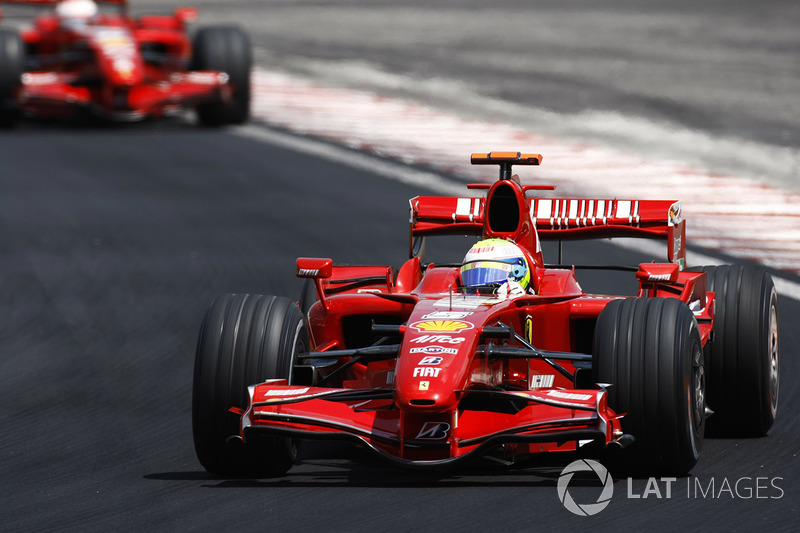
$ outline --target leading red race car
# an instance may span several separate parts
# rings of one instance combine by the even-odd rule
[[[390,266],[337,266],[328,258],[298,258],[296,274],[316,290],[297,301],[275,296],[231,294],[215,299],[204,318],[196,354],[192,409],[195,450],[206,471],[223,476],[260,476],[282,474],[295,462],[295,439],[349,439],[400,465],[438,468],[489,453],[511,462],[524,458],[559,464],[577,456],[600,456],[627,471],[681,476],[697,463],[707,426],[719,435],[764,435],[775,420],[778,397],[778,343],[777,296],[771,276],[762,268],[747,266],[714,266],[685,270],[685,224],[678,201],[527,197],[530,193],[554,187],[522,185],[511,173],[511,165],[539,165],[538,154],[489,153],[472,155],[472,164],[499,164],[501,178],[493,184],[469,185],[479,196],[449,197],[420,196],[410,200],[410,258],[395,275]],[[579,266],[544,263],[541,241],[642,236],[666,241],[668,261],[628,267],[640,287],[636,296],[586,294],[575,277]],[[473,235],[481,239],[458,264],[423,263],[424,240],[431,235]]]
[[[97,0],[113,9],[98,11],[95,3],[88,0],[0,0],[6,3],[37,5],[54,8],[35,17],[33,26],[21,32],[11,27],[0,27],[0,125],[10,127],[22,116],[49,118],[71,117],[82,111],[116,121],[135,121],[150,117],[157,117],[186,108],[195,108],[201,125],[240,124],[249,117],[250,93],[251,47],[247,36],[240,28],[229,26],[199,28],[192,41],[187,34],[187,23],[195,19],[198,13],[192,8],[179,8],[170,16],[145,15],[135,18],[129,15],[127,0]]]

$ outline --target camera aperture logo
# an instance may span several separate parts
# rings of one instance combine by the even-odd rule
[[[557,484],[557,490],[560,501],[568,511],[580,516],[592,516],[602,511],[610,502],[613,495],[614,485],[612,477],[606,468],[598,462],[590,459],[581,459],[571,463],[561,472]],[[568,490],[570,482],[577,472],[593,472],[603,485],[602,491],[596,502],[586,503],[577,503]]]

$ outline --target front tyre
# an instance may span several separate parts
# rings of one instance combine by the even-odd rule
[[[252,50],[248,35],[241,29],[234,26],[213,26],[199,29],[194,37],[191,70],[209,70],[225,72],[229,77],[229,82],[233,89],[231,102],[210,102],[198,105],[196,111],[200,124],[206,126],[219,126],[229,124],[243,124],[249,117],[251,93],[250,79],[252,63]]]
[[[705,381],[703,353],[698,324],[689,308],[681,300],[669,298],[631,298],[611,301],[598,317],[595,330],[593,371],[596,383],[608,383],[608,404],[616,413],[625,415],[621,420],[623,432],[633,435],[635,442],[626,448],[621,469],[629,473],[648,475],[663,474],[681,476],[689,472],[698,460],[704,436],[705,424]]]
[[[308,334],[303,317],[296,303],[282,297],[242,294],[229,294],[216,299],[208,309],[201,327],[196,354],[193,387],[192,416],[195,449],[199,461],[209,473],[226,477],[263,477],[283,474],[292,466],[296,457],[296,449],[290,438],[271,437],[242,444],[236,437],[240,432],[240,416],[230,411],[231,408],[245,409],[249,402],[248,387],[270,378],[283,378],[292,381],[294,364],[297,354],[308,351]]]
[[[774,422],[778,405],[779,383],[779,359],[777,293],[772,278],[764,268],[740,265],[702,266],[707,275],[707,289],[715,292],[715,316],[713,341],[706,349],[706,363],[708,371],[708,405],[715,412],[708,420],[708,433],[718,436],[741,436],[752,437],[765,435]]]

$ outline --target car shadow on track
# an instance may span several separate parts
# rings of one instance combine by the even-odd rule
[[[196,117],[190,111],[179,114],[157,118],[147,118],[143,120],[131,122],[116,122],[90,115],[81,115],[74,117],[59,119],[50,119],[22,120],[11,128],[0,129],[0,135],[19,136],[39,135],[49,133],[78,132],[82,131],[97,132],[111,132],[115,134],[134,133],[145,131],[161,132],[210,131],[219,131],[225,128],[205,127],[198,125]]]
[[[365,450],[343,443],[328,444],[325,448],[312,444],[310,450],[307,443],[302,444],[299,462],[285,475],[272,478],[221,478],[203,471],[167,472],[143,475],[145,479],[157,481],[194,481],[205,482],[202,487],[219,489],[234,488],[313,487],[340,486],[375,488],[471,487],[489,486],[498,487],[555,487],[563,466],[557,467],[517,467],[501,463],[490,458],[482,458],[462,466],[439,470],[422,470],[397,467],[381,460]],[[598,486],[597,477],[577,475],[572,484],[578,486]]]

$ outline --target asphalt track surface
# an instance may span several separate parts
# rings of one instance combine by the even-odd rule
[[[0,522],[5,531],[390,530],[445,531],[594,529],[794,530],[800,509],[800,424],[794,415],[800,407],[797,320],[800,302],[781,297],[781,398],[777,423],[765,439],[709,439],[692,477],[674,482],[670,499],[660,482],[661,499],[649,487],[648,498],[629,498],[626,479],[617,481],[611,504],[595,517],[574,517],[559,503],[555,487],[559,470],[510,470],[484,464],[439,474],[394,469],[346,445],[302,447],[302,461],[287,476],[274,479],[228,480],[207,475],[195,459],[191,438],[190,401],[194,343],[204,309],[212,297],[226,292],[253,292],[298,297],[300,284],[293,276],[294,259],[302,254],[334,257],[338,262],[400,264],[406,255],[407,199],[426,191],[286,147],[259,141],[239,130],[197,130],[188,119],[128,127],[23,126],[20,130],[0,133]],[[624,250],[597,246],[568,252],[567,260],[579,262],[610,256],[617,263],[638,261]],[[574,489],[574,498],[592,500],[600,492],[592,483]],[[631,496],[647,493],[647,479],[632,482]],[[617,279],[603,290],[626,290]],[[450,249],[463,254],[462,242]]]

